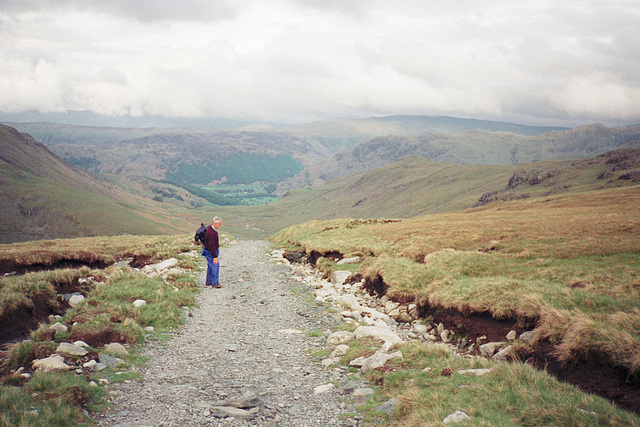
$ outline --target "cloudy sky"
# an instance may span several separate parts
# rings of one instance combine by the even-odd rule
[[[110,116],[206,117],[259,122],[296,123],[340,117],[353,118],[401,114],[447,115],[540,124],[576,125],[598,121],[609,125],[640,123],[640,0],[491,0],[385,0],[0,0],[0,113],[87,111]]]

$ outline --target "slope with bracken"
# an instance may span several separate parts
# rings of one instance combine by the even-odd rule
[[[49,238],[56,238],[89,235],[109,235],[126,233],[141,234],[153,234],[179,231],[185,222],[179,218],[165,219],[168,214],[158,207],[99,180],[89,173],[74,167],[51,152],[44,145],[8,126],[0,125],[0,183],[2,187],[3,202],[0,208],[0,243]]]

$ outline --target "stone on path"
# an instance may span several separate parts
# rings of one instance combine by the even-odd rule
[[[295,329],[282,329],[278,330],[278,332],[286,334],[301,334],[302,332],[301,330]]]
[[[239,419],[249,419],[255,417],[252,413],[246,410],[233,407],[221,406],[212,406],[210,409],[213,415],[220,418],[227,417],[231,417]]]
[[[256,407],[262,404],[263,402],[258,395],[252,392],[248,391],[243,394],[240,398],[226,400],[222,402],[217,404],[217,406],[223,406],[239,408],[249,408]]]
[[[329,384],[325,384],[315,387],[314,390],[314,394],[321,394],[329,391],[335,389],[335,385],[332,383],[327,383]]]
[[[369,336],[388,342],[395,344],[402,342],[402,338],[399,337],[399,335],[389,328],[380,326],[359,326],[355,331],[355,338],[358,339]]]
[[[333,347],[353,340],[357,337],[353,332],[345,331],[336,331],[329,335],[326,341],[326,347]]]
[[[331,277],[331,281],[334,285],[339,286],[343,285],[346,280],[352,275],[352,271],[342,270],[337,270],[332,272]]]

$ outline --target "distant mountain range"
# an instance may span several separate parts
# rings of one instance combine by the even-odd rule
[[[279,194],[298,188],[317,188],[334,179],[355,173],[367,171],[390,164],[405,156],[422,156],[435,160],[459,165],[469,164],[502,165],[549,160],[557,160],[587,157],[623,147],[640,147],[640,128],[634,127],[608,128],[598,123],[567,130],[555,131],[534,135],[525,135],[508,132],[490,132],[482,130],[474,130],[459,134],[432,133],[417,135],[403,135],[378,137],[336,154],[326,160],[307,167],[304,171],[279,185]]]
[[[40,123],[20,123],[15,126],[44,142],[46,147],[29,136],[3,124],[0,128],[0,182],[4,202],[0,208],[0,242],[89,235],[140,234],[183,232],[215,212],[233,220],[224,223],[234,232],[247,235],[260,228],[266,234],[303,221],[344,217],[404,217],[457,210],[497,201],[639,184],[640,176],[640,129],[636,127],[610,128],[597,124],[568,129],[543,128],[442,117],[399,116],[358,120],[335,120],[285,128],[254,127],[231,130],[212,128],[106,128]],[[280,182],[281,200],[262,206],[224,206],[189,185],[221,180]]]
[[[563,128],[528,126],[509,123],[445,117],[407,116],[391,116],[358,120],[330,120],[292,127],[270,128],[262,126],[248,127],[231,130],[215,128],[119,128],[78,126],[50,123],[10,123],[10,125],[42,142],[68,161],[95,173],[127,174],[197,184],[223,180],[279,182],[293,176],[305,167],[328,159],[331,155],[377,137],[393,135],[418,135],[433,132],[456,134],[474,129],[489,131],[507,131],[527,135],[534,135]],[[246,176],[239,172],[250,168],[254,172]]]

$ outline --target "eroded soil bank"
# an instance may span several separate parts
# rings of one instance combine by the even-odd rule
[[[620,407],[640,415],[640,378],[630,376],[628,372],[622,369],[613,367],[604,360],[595,355],[588,355],[581,358],[575,358],[566,363],[559,360],[556,354],[552,343],[543,340],[537,342],[525,351],[520,351],[515,357],[540,370],[545,370],[560,380],[572,384],[583,391],[604,397]],[[518,334],[535,329],[538,319],[519,318],[495,319],[488,313],[466,313],[456,310],[450,310],[428,306],[418,306],[419,317],[435,324],[442,323],[445,328],[453,332],[458,342],[467,346],[471,343],[504,341],[508,332],[514,329]],[[307,262],[314,264],[320,257],[329,258],[338,261],[344,257],[340,252],[333,252],[322,254],[314,252],[308,256],[300,252],[291,252],[287,258],[294,262]],[[365,282],[365,287],[370,295],[381,298],[385,295],[389,286],[378,276],[375,280]],[[362,278],[358,275],[351,279],[357,282]],[[479,355],[477,347],[471,354]],[[398,301],[404,304],[408,301]]]

